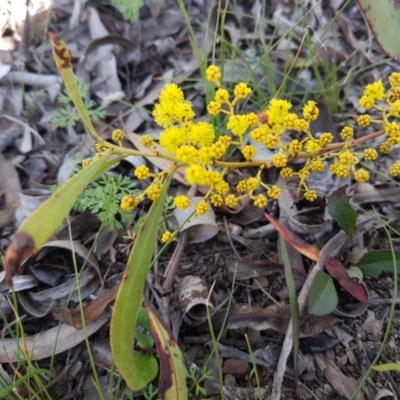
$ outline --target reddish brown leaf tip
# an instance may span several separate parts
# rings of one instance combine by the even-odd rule
[[[71,68],[71,61],[70,54],[65,42],[57,35],[49,30],[48,35],[52,43],[53,54],[58,68],[64,69]]]
[[[5,256],[5,280],[9,287],[12,287],[13,284],[12,279],[17,273],[19,268],[24,260],[35,252],[35,246],[34,239],[28,234],[24,232],[17,232],[13,240],[7,249]]]

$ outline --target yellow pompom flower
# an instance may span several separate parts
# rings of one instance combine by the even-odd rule
[[[384,130],[386,134],[390,137],[394,137],[398,136],[400,130],[399,125],[395,122],[391,122],[384,125]]]
[[[302,148],[302,145],[299,140],[295,139],[291,141],[288,147],[288,150],[289,154],[294,155],[300,152]]]
[[[227,148],[224,144],[220,142],[216,142],[211,146],[211,150],[213,154],[213,158],[217,159],[217,160],[222,158],[225,154],[227,150]]]
[[[150,171],[148,167],[144,165],[141,165],[135,169],[134,175],[139,179],[142,180],[148,179],[150,176]]]
[[[327,146],[328,145],[333,142],[333,138],[334,140],[332,133],[326,132],[324,133],[322,133],[319,139],[319,144],[323,147]]]
[[[82,168],[85,168],[89,166],[93,161],[91,158],[85,158],[84,160],[83,158],[81,165],[82,163]]]
[[[393,117],[398,118],[400,117],[400,100],[396,100],[391,106],[390,108],[390,112]]]
[[[341,138],[344,140],[348,140],[352,138],[354,134],[354,132],[353,128],[349,127],[350,126],[345,126],[342,130],[340,134]]]
[[[175,154],[177,149],[183,144],[187,141],[187,135],[182,127],[172,126],[168,128],[161,132],[159,142],[162,148],[167,151],[171,153]]]
[[[161,242],[164,243],[166,243],[170,241],[173,236],[173,233],[167,230],[167,231],[164,232],[161,238]]]
[[[280,197],[281,193],[281,189],[276,185],[273,185],[267,190],[267,194],[269,198],[276,200]]]
[[[303,181],[309,178],[310,174],[310,171],[306,168],[302,168],[304,169],[301,169],[298,173],[299,178]]]
[[[207,146],[202,146],[198,152],[200,163],[205,164],[210,164],[210,162],[213,158],[215,154],[215,153],[212,148],[213,147]]]
[[[295,121],[295,125],[294,128],[300,132],[307,132],[308,130],[308,121],[304,120],[306,119],[301,119],[299,118]]]
[[[343,179],[349,176],[350,172],[350,169],[348,165],[337,162],[336,162],[332,164],[331,163],[330,170],[331,173],[339,178]]]
[[[252,127],[258,124],[258,118],[257,114],[256,114],[252,112],[251,113],[245,114],[245,116],[247,120],[249,126]]]
[[[390,76],[389,77],[389,81],[391,88],[393,88],[397,86],[400,86],[400,72],[392,72]]]
[[[174,120],[181,123],[186,122],[191,120],[195,117],[195,113],[193,109],[192,103],[189,101],[185,101],[177,103],[176,102],[174,109]]]
[[[143,146],[148,148],[153,146],[154,140],[153,142],[153,138],[149,135],[143,135],[140,140],[140,141]]]
[[[266,148],[267,147],[269,149],[273,149],[276,145],[278,140],[276,136],[272,134],[268,134],[262,138],[262,142]]]
[[[400,174],[400,163],[398,162],[397,162],[393,164],[392,165],[390,169],[390,175],[394,176],[395,177],[399,176]]]
[[[259,186],[260,182],[258,178],[254,177],[251,177],[246,180],[247,191],[253,191],[257,189]]]
[[[322,148],[319,142],[318,142],[314,140],[308,139],[305,144],[305,148],[307,152],[312,152],[318,150],[319,150]]]
[[[171,103],[162,104],[158,103],[156,103],[152,112],[152,115],[156,124],[161,127],[163,128],[167,128],[172,126],[175,121],[175,114],[174,110],[175,104]]]
[[[96,152],[100,153],[105,151],[109,149],[103,145],[99,143],[97,143],[96,142],[95,147]]]
[[[370,97],[375,100],[383,100],[385,96],[385,89],[381,78],[378,81],[371,84],[366,85],[365,89],[363,94]]]
[[[353,165],[357,163],[358,161],[357,157],[349,150],[344,150],[346,151],[343,151],[338,155],[339,163],[346,165]]]
[[[221,78],[221,73],[219,67],[218,67],[214,65],[211,65],[207,68],[206,73],[206,78],[208,81],[218,83],[220,78]]]
[[[265,124],[254,129],[250,132],[250,136],[253,141],[260,143],[262,143],[265,136],[267,132],[267,127],[266,129]]]
[[[399,100],[400,98],[400,86],[399,86],[392,88],[390,94],[390,98],[393,100]]]
[[[317,119],[319,114],[319,110],[317,106],[315,101],[309,100],[305,105],[303,108],[303,113],[304,119],[308,120],[313,121]]]
[[[216,186],[223,180],[223,178],[220,172],[216,171],[205,171],[204,178],[204,184],[215,187]]]
[[[205,184],[205,180],[206,172],[207,172],[201,165],[197,164],[192,164],[194,165],[191,165],[187,168],[185,174],[187,182],[192,185],[198,184],[201,185]]]
[[[132,211],[139,203],[139,199],[133,195],[126,195],[122,197],[120,204],[120,208],[125,211]]]
[[[237,84],[234,89],[234,95],[239,99],[246,99],[252,91],[250,87],[248,87],[246,83],[240,82],[242,83]]]
[[[223,197],[219,194],[213,194],[210,199],[211,204],[216,207],[220,207],[223,203]]]
[[[198,152],[196,148],[193,146],[187,145],[183,145],[177,149],[176,152],[176,156],[178,160],[186,164],[193,164],[197,163],[198,156]]]
[[[228,103],[229,101],[229,91],[223,88],[219,88],[216,92],[215,95],[215,99],[214,97],[215,102],[220,103],[218,104]]]
[[[159,98],[160,103],[164,105],[168,104],[173,105],[177,103],[185,101],[184,100],[184,94],[181,88],[177,85],[173,83],[166,83],[160,93]]]
[[[227,126],[226,124],[227,129],[231,130],[232,134],[235,136],[241,136],[245,134],[249,126],[247,119],[244,115],[230,115],[228,119]]]
[[[234,194],[229,194],[225,199],[225,203],[228,207],[233,208],[237,207],[238,203],[238,199],[237,198]]]
[[[216,116],[220,114],[221,110],[221,103],[213,101],[212,101],[208,104],[207,109],[209,114],[212,115]]]
[[[374,105],[374,98],[370,97],[372,96],[363,95],[360,99],[359,102],[360,106],[366,109],[366,110],[371,109]]]
[[[179,195],[174,198],[174,205],[178,208],[183,210],[187,208],[188,207],[190,203],[190,199],[187,196],[183,195]]]
[[[272,159],[272,163],[275,167],[280,168],[286,167],[288,160],[287,156],[281,153],[278,153],[274,155]]]
[[[246,180],[240,180],[236,186],[237,191],[242,194],[246,193],[248,189]]]
[[[307,200],[311,202],[315,201],[318,197],[316,191],[314,190],[307,190],[304,194],[304,198]]]
[[[357,182],[363,183],[368,181],[369,179],[369,172],[366,170],[362,168],[361,168],[354,172],[354,177]]]
[[[248,161],[252,160],[255,156],[257,152],[255,147],[252,145],[247,145],[242,149],[242,153],[245,159]]]
[[[372,148],[368,148],[364,150],[364,159],[367,161],[372,161],[376,160],[378,156],[378,152],[374,149]]]
[[[292,168],[286,167],[281,169],[280,174],[283,177],[281,178],[287,179],[291,178],[293,176],[293,172]]]
[[[218,183],[215,188],[218,193],[222,195],[224,195],[228,193],[229,191],[229,184],[227,182],[223,181],[222,181]]]
[[[209,210],[209,208],[207,202],[205,200],[201,200],[196,206],[196,214],[201,215],[202,215],[206,214]]]
[[[161,190],[161,185],[153,182],[146,190],[145,193],[148,198],[153,201],[157,200],[159,198]]]
[[[297,115],[293,113],[290,113],[284,117],[283,122],[284,127],[288,129],[291,129],[296,127],[296,123],[298,119]]]
[[[118,143],[122,142],[122,141],[125,137],[124,132],[120,129],[117,129],[113,130],[111,137],[114,142]]]
[[[200,147],[205,146],[210,146],[214,142],[215,138],[215,133],[214,128],[212,124],[207,122],[199,122],[192,125],[189,132],[189,141],[192,145]]]
[[[285,118],[289,113],[289,111],[292,107],[292,105],[289,101],[285,100],[277,99],[271,99],[269,103],[269,105],[266,111],[268,116],[268,123],[273,124],[282,124]]]
[[[230,136],[226,135],[223,135],[219,137],[217,143],[224,145],[227,148],[231,145],[232,139]]]
[[[313,159],[310,165],[312,172],[318,173],[323,172],[325,168],[324,164],[321,160],[320,158],[317,158]]]
[[[359,126],[366,127],[370,125],[371,117],[370,115],[366,114],[362,115],[360,115],[357,119],[357,123]]]
[[[389,141],[384,141],[386,142],[381,143],[380,147],[380,151],[384,154],[389,154],[392,150],[392,146]]]
[[[267,200],[266,196],[262,194],[258,194],[254,199],[254,203],[253,201],[254,206],[258,207],[259,208],[264,209],[267,205],[268,200]]]

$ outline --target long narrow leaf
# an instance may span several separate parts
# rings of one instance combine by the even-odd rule
[[[95,180],[112,166],[120,160],[121,158],[109,159],[110,154],[104,154],[90,165],[80,171],[62,185],[38,208],[25,220],[19,228],[13,240],[7,249],[5,257],[5,263],[6,281],[11,287],[12,283],[12,277],[16,274],[21,263],[24,259],[32,254],[45,244],[60,226],[65,217],[67,216],[81,194],[88,184]]]
[[[184,360],[180,349],[176,340],[162,319],[150,304],[146,304],[146,309],[154,338],[156,342],[157,350],[160,362],[160,375],[158,396],[165,400],[188,400],[188,395],[186,380],[187,372],[184,364]]]
[[[140,390],[153,380],[158,371],[157,360],[152,356],[133,351],[133,347],[136,323],[142,300],[146,277],[151,264],[154,248],[157,238],[158,228],[168,187],[172,178],[171,173],[163,186],[159,197],[153,204],[142,226],[130,255],[113,311],[110,332],[110,342],[114,360],[121,374],[131,388],[135,390]]]
[[[70,54],[65,42],[53,32],[48,32],[51,42],[54,60],[58,70],[63,80],[69,94],[80,116],[85,127],[90,134],[95,137],[98,136],[89,116],[79,91],[72,67]]]

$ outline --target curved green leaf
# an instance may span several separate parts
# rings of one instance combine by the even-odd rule
[[[154,379],[158,371],[158,365],[155,357],[138,352],[133,350],[136,324],[142,300],[146,277],[152,261],[155,242],[156,244],[159,222],[161,217],[165,199],[172,175],[170,174],[163,186],[159,197],[153,204],[140,230],[130,255],[113,311],[110,330],[110,342],[114,360],[122,376],[133,390],[139,390],[143,388]]]
[[[393,255],[391,251],[386,251],[372,251],[366,254],[361,258],[357,264],[358,268],[364,273],[362,274],[369,276],[373,278],[378,278],[385,271],[394,271],[393,259]],[[397,264],[400,265],[400,252],[396,251],[394,253]]]
[[[65,217],[67,216],[81,194],[88,184],[95,180],[105,172],[113,165],[118,162],[120,158],[109,159],[111,153],[107,153],[100,157],[87,167],[80,171],[64,183],[42,204],[21,224],[12,242],[7,249],[5,257],[5,261],[6,281],[11,287],[12,283],[12,278],[16,273],[23,259],[29,256],[45,244],[60,226]]]
[[[168,327],[156,311],[148,304],[146,308],[154,338],[156,342],[157,350],[160,362],[160,375],[158,396],[165,400],[188,400],[188,391],[186,382],[187,372],[184,362],[184,358],[176,340]]]
[[[322,271],[319,271],[316,276],[311,288],[309,295],[308,301],[309,305],[309,313],[316,315],[325,315],[330,313],[336,308],[338,301],[338,297],[336,289],[333,282],[333,278],[329,275]]]
[[[330,196],[328,198],[328,209],[330,214],[337,222],[342,229],[350,236],[353,232],[356,226],[356,222],[357,214],[351,206],[349,202],[349,196],[347,196],[345,192],[345,187],[340,188]]]
[[[367,22],[378,43],[387,55],[397,60],[400,60],[400,44],[399,40],[400,32],[400,8],[398,3],[394,0],[357,0],[359,6],[364,15]]]

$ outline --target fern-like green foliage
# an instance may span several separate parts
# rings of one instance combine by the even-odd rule
[[[144,0],[112,0],[112,2],[121,14],[126,21],[133,22],[137,22],[139,19],[139,12],[140,8],[144,5]]]
[[[55,128],[70,126],[74,126],[80,119],[79,115],[75,108],[71,106],[72,101],[67,91],[66,90],[58,96],[58,101],[62,104],[67,108],[59,110],[55,113],[52,119],[52,122]],[[92,121],[96,121],[101,119],[105,117],[107,113],[104,107],[100,106],[96,106],[96,103],[92,100],[84,100],[84,101],[86,109]],[[84,80],[77,78],[77,84],[80,95],[84,99],[87,94],[89,90],[89,85]]]
[[[123,229],[122,222],[132,220],[132,213],[123,210],[119,207],[121,199],[124,195],[131,194],[137,194],[136,182],[132,181],[129,177],[120,175],[116,177],[108,175],[104,175],[97,181],[92,183],[84,192],[74,207],[75,211],[82,212],[88,210],[97,216],[103,225],[108,227],[112,231]]]

